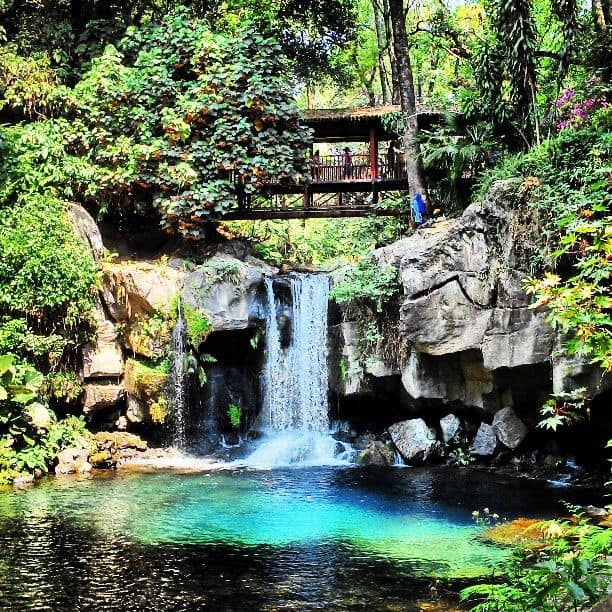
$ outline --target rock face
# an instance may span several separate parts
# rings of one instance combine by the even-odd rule
[[[167,265],[144,262],[122,262],[105,265],[103,271],[103,286],[102,293],[103,301],[111,316],[117,322],[123,322],[138,314],[153,315],[159,311],[167,311],[182,287],[185,274],[182,270],[173,268]]]
[[[494,184],[482,202],[470,205],[459,217],[429,223],[402,240],[375,251],[374,256],[381,265],[397,268],[401,294],[397,311],[385,314],[398,321],[396,332],[404,346],[399,362],[361,372],[361,378],[353,377],[333,389],[340,395],[371,392],[374,377],[401,375],[402,386],[413,403],[422,409],[429,404],[459,406],[482,418],[485,414],[491,417],[503,408],[512,407],[523,415],[533,415],[553,389],[557,392],[582,386],[599,393],[612,383],[602,384],[591,366],[551,357],[560,339],[546,321],[547,310],[530,308],[531,300],[522,287],[529,273],[530,244],[537,244],[534,229],[538,225],[528,216],[534,214],[518,201],[520,181],[512,179]],[[359,345],[359,328],[349,320],[340,326],[330,345],[331,361],[344,356],[348,362],[355,361],[354,348]],[[398,341],[395,337],[384,339],[389,344]],[[348,309],[343,312],[344,320],[352,314]]]
[[[123,385],[109,382],[103,382],[99,383],[90,383],[84,385],[84,397],[83,410],[84,414],[88,416],[107,408],[112,407],[119,403],[125,396],[125,389]]]
[[[101,234],[97,225],[93,217],[80,205],[76,203],[71,203],[68,210],[74,232],[81,237],[85,244],[90,250],[95,261],[100,261],[104,255],[104,247]]]
[[[517,448],[525,438],[529,430],[516,414],[512,408],[507,407],[495,413],[492,424],[492,427],[499,441],[507,447],[513,450]]]
[[[118,332],[113,322],[107,318],[101,304],[93,311],[96,321],[96,339],[94,343],[86,345],[83,349],[83,374],[86,379],[91,378],[117,377],[122,375],[124,370],[124,359],[122,350],[118,340]]]
[[[434,429],[427,426],[424,420],[420,419],[412,419],[396,423],[391,426],[388,431],[395,446],[406,461],[410,463],[418,463],[426,461],[434,455],[438,448],[439,444],[436,437],[436,433]]]
[[[481,423],[470,450],[473,455],[477,455],[483,457],[487,457],[491,456],[495,453],[497,446],[497,439],[493,427],[485,423]]]

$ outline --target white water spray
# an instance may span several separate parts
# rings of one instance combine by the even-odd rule
[[[173,330],[172,337],[173,368],[172,373],[172,414],[174,419],[172,437],[172,445],[176,448],[181,449],[185,447],[186,443],[186,395],[185,372],[185,355],[186,351],[185,332],[185,324],[181,302],[179,299],[177,310],[177,320]]]
[[[282,335],[279,327],[277,303],[271,278],[265,278],[268,312],[266,324],[266,356],[262,379],[263,406],[259,425],[265,436],[264,443],[245,460],[248,465],[259,467],[276,467],[286,465],[314,465],[347,463],[347,447],[329,436],[328,400],[327,317],[329,286],[328,278],[321,274],[292,274],[289,278],[292,298],[291,315],[291,338],[288,346],[283,346]]]

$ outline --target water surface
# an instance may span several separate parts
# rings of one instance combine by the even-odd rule
[[[546,515],[560,511],[559,495],[571,498],[573,494],[522,481],[498,480],[485,473],[439,469],[365,469],[330,467],[260,471],[242,470],[192,474],[108,472],[100,476],[48,479],[31,489],[0,494],[0,609],[13,610],[199,610],[404,610],[419,609],[414,602],[429,597],[434,579],[488,574],[508,553],[477,539],[482,527],[474,524],[470,512],[487,507],[507,517]]]

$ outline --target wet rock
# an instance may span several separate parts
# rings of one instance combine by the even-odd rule
[[[12,485],[17,488],[22,488],[34,482],[35,478],[33,474],[24,473],[15,477],[12,481]]]
[[[374,440],[367,444],[367,446],[359,453],[359,463],[362,465],[369,465],[388,466],[393,464],[394,455],[393,450],[391,447],[378,440]]]
[[[459,433],[461,429],[461,425],[460,421],[458,417],[451,413],[440,419],[440,426],[442,434],[442,438],[445,443],[449,443]]]
[[[52,422],[52,417],[50,411],[42,404],[38,402],[33,402],[24,408],[23,412],[23,416],[30,426],[37,430],[47,430],[50,426]]]
[[[84,414],[88,416],[115,406],[124,399],[125,393],[125,389],[123,385],[107,382],[100,382],[98,383],[90,383],[84,385],[84,399],[83,410]]]
[[[94,435],[94,439],[99,449],[108,449],[112,451],[131,449],[142,451],[146,450],[148,446],[147,442],[135,434],[124,432],[98,432]]]
[[[169,375],[164,371],[151,367],[146,364],[134,359],[128,359],[126,363],[124,383],[127,393],[127,408],[126,417],[129,422],[138,423],[160,424],[165,421],[167,414],[166,388]]]
[[[376,438],[372,433],[367,433],[359,436],[355,439],[353,446],[356,450],[364,450],[368,445],[376,440]]]
[[[330,342],[330,387],[338,394],[349,397],[367,394],[373,391],[366,377],[360,362],[361,351],[359,347],[358,324],[353,321],[345,321],[330,328],[329,332]]]
[[[127,404],[126,417],[129,422],[134,423],[142,423],[147,417],[147,412],[145,404],[142,401],[130,394],[127,394]]]
[[[512,408],[506,407],[496,413],[493,418],[492,427],[499,441],[507,447],[513,450],[518,447],[528,434],[528,430],[526,426],[516,414]]]
[[[493,427],[483,422],[481,423],[474,440],[470,449],[471,454],[485,457],[494,455],[497,445],[497,439]]]
[[[89,462],[95,467],[101,468],[102,467],[108,467],[112,461],[112,457],[111,452],[107,449],[93,453],[89,457]]]
[[[92,466],[88,461],[88,456],[89,452],[87,448],[69,447],[58,453],[56,457],[57,464],[55,468],[55,473],[58,474],[85,473],[91,471]]]
[[[603,508],[598,507],[591,505],[589,505],[583,508],[584,513],[591,518],[600,520],[604,519],[608,516],[608,512]]]
[[[137,435],[121,431],[105,432],[99,432],[94,435],[94,440],[98,450],[91,456],[94,456],[98,465],[106,467],[120,467],[126,460],[139,456],[148,449],[148,443]]]
[[[431,458],[437,451],[439,447],[435,430],[427,426],[424,420],[420,419],[411,419],[393,424],[388,430],[394,445],[407,462],[415,463],[424,462]]]

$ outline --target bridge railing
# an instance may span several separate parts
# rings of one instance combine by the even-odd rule
[[[379,158],[376,170],[376,176],[372,178],[372,173],[370,156],[366,154],[353,154],[349,163],[345,161],[342,155],[326,155],[311,159],[311,177],[313,182],[335,182],[347,180],[369,180],[373,178],[382,179],[406,179],[405,163],[400,159],[390,160],[386,158]]]

